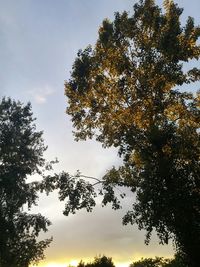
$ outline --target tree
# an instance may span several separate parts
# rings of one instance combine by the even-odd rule
[[[155,259],[149,258],[142,259],[129,265],[129,267],[164,267],[166,262],[168,261],[162,258],[156,257]]]
[[[179,253],[180,254],[176,254],[174,258],[165,262],[167,263],[163,265],[165,266],[163,267],[188,267],[190,266],[186,263],[185,262],[184,256],[185,258],[185,256]]]
[[[174,258],[172,259],[166,259],[158,257],[154,258],[143,258],[140,260],[132,263],[129,267],[190,267],[187,265],[185,265],[183,258],[180,254],[176,254]]]
[[[42,175],[44,169],[48,169],[52,167],[43,159],[43,154],[46,149],[43,142],[42,136],[42,132],[36,131],[30,103],[23,105],[22,103],[14,101],[9,98],[3,98],[0,103],[0,267],[27,267],[31,262],[36,263],[44,257],[43,250],[50,245],[51,239],[47,239],[42,241],[37,241],[37,237],[41,231],[46,231],[51,222],[40,214],[33,214],[23,211],[26,206],[29,211],[31,207],[37,203],[39,186],[40,182],[28,182],[28,176],[35,174]]]
[[[164,12],[157,6],[153,0],[140,0],[134,7],[133,16],[124,11],[122,14],[116,13],[114,21],[104,20],[99,30],[99,37],[94,47],[89,46],[84,50],[80,50],[74,63],[70,80],[65,83],[65,93],[68,99],[67,114],[71,116],[76,140],[84,140],[95,137],[105,147],[116,146],[125,163],[119,168],[110,170],[98,183],[102,182],[103,204],[113,201],[113,208],[119,208],[120,204],[114,190],[114,186],[129,187],[136,195],[136,201],[133,200],[133,209],[128,212],[123,219],[123,223],[137,223],[139,228],[147,231],[146,242],[150,240],[152,230],[155,229],[162,243],[167,243],[172,237],[178,251],[185,253],[191,267],[197,267],[200,247],[200,184],[199,151],[200,147],[199,138],[199,105],[200,93],[184,91],[184,85],[191,85],[200,80],[200,70],[187,62],[195,63],[200,58],[200,47],[197,42],[200,35],[200,27],[195,27],[193,18],[189,17],[185,25],[181,25],[180,19],[183,9],[179,8],[173,1],[164,0]],[[94,191],[82,180],[82,190],[77,191],[76,183],[72,186],[78,193],[75,198],[70,198],[66,206],[65,214],[86,206],[89,211],[94,205]],[[87,186],[91,189],[87,194]],[[70,195],[66,194],[64,198]]]
[[[114,262],[113,264],[112,258],[107,257],[104,255],[102,256],[95,257],[93,262],[89,263],[85,263],[82,261],[80,261],[77,267],[115,267]]]

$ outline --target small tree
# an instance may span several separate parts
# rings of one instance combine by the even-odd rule
[[[114,262],[113,264],[112,258],[107,257],[104,255],[102,256],[95,257],[93,262],[89,263],[85,263],[82,261],[80,261],[77,267],[115,267]]]
[[[177,249],[186,254],[192,267],[199,267],[200,231],[200,169],[199,165],[200,153],[199,130],[199,92],[193,93],[183,92],[184,85],[192,84],[200,80],[200,70],[195,67],[188,70],[182,64],[192,60],[199,60],[200,54],[200,47],[197,42],[200,35],[200,27],[195,27],[193,18],[189,17],[185,25],[181,26],[180,17],[183,10],[172,1],[164,0],[165,13],[158,7],[153,0],[141,0],[134,7],[134,13],[130,17],[127,12],[121,14],[116,13],[114,21],[104,20],[99,32],[99,37],[94,48],[90,46],[84,50],[80,50],[74,63],[71,78],[65,85],[65,92],[68,99],[67,114],[71,115],[76,140],[83,140],[94,137],[106,147],[113,146],[119,148],[119,154],[124,160],[124,165],[118,169],[113,169],[104,176],[102,182],[103,188],[100,193],[104,194],[103,204],[113,201],[113,208],[120,208],[119,201],[114,193],[114,186],[129,187],[136,195],[136,200],[133,204],[133,209],[128,212],[123,219],[123,223],[137,223],[140,229],[147,229],[146,242],[150,240],[152,230],[155,229],[162,243],[167,243],[171,237],[174,241]],[[65,212],[67,214],[83,207],[89,210],[94,206],[94,192],[88,184],[83,182],[77,188],[76,183],[72,186],[79,194],[69,199]]]
[[[0,267],[27,267],[31,262],[36,263],[44,257],[43,250],[50,245],[51,239],[47,239],[43,241],[36,241],[41,230],[46,231],[51,222],[40,214],[33,214],[22,211],[26,205],[30,211],[31,206],[36,204],[38,198],[39,182],[28,183],[27,179],[31,175],[35,174],[42,175],[43,170],[50,167],[43,158],[43,154],[46,149],[43,142],[42,136],[42,132],[36,131],[30,103],[24,105],[19,102],[13,101],[9,98],[3,98],[0,103]]]

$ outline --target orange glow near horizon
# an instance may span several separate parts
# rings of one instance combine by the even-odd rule
[[[67,267],[69,266],[76,267],[78,263],[76,265],[72,264],[68,263],[70,264],[64,263],[65,264],[57,263],[51,262],[53,263],[48,263],[44,265],[38,265],[38,266],[39,267]],[[115,266],[118,267],[128,267],[130,264],[130,262],[126,262],[128,263],[116,263]],[[37,266],[32,266],[33,267],[37,267]]]
[[[76,267],[81,260],[86,263],[92,262],[94,261],[94,257],[90,258],[86,258],[82,257],[83,258],[74,259],[76,258],[66,259],[66,258],[55,261],[48,261],[47,259],[43,261],[36,266],[37,265],[32,265],[29,267],[67,267],[71,266],[72,267]],[[130,260],[118,260],[112,257],[113,262],[116,267],[129,267],[130,264],[141,259],[141,258],[150,257],[154,258],[154,256],[152,255],[145,256],[138,253],[139,254],[135,254],[133,258]]]
[[[40,264],[36,266],[30,266],[33,267],[66,267],[71,266],[76,267],[80,261],[76,260],[72,260],[64,263],[61,263],[51,262],[43,264]],[[117,262],[115,263],[114,261],[115,266],[118,267],[127,267],[132,263],[130,262],[123,262],[117,263]],[[86,262],[90,262],[91,261],[84,261]],[[92,260],[93,260],[92,258],[91,262]]]
[[[63,263],[49,262],[50,263],[40,264],[37,266],[30,266],[33,267],[67,267],[71,264],[69,263]]]

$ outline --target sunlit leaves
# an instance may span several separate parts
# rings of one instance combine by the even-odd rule
[[[196,267],[197,257],[200,244],[199,236],[200,212],[198,208],[200,203],[199,184],[200,173],[199,164],[200,147],[199,132],[200,117],[199,102],[199,94],[184,92],[184,87],[199,82],[200,72],[199,68],[186,65],[190,60],[199,60],[200,54],[200,48],[198,41],[200,34],[200,28],[195,26],[193,18],[189,17],[184,27],[181,23],[181,15],[184,10],[172,1],[164,0],[164,12],[157,6],[153,0],[142,0],[134,6],[132,16],[125,12],[121,14],[117,13],[113,22],[105,20],[99,30],[99,37],[95,46],[85,51],[79,52],[72,69],[71,80],[65,84],[65,91],[68,101],[67,114],[71,116],[76,140],[83,140],[94,137],[105,147],[116,146],[119,150],[119,155],[124,159],[124,165],[117,170],[113,168],[102,178],[103,205],[113,202],[113,208],[120,208],[119,200],[116,196],[115,191],[118,187],[129,187],[131,191],[136,192],[136,200],[133,204],[132,208],[124,218],[124,223],[137,223],[140,229],[147,229],[147,242],[150,238],[152,230],[155,229],[162,243],[168,243],[169,238],[173,238],[177,247],[187,254],[192,264]],[[76,74],[83,68],[80,76]],[[127,170],[128,175],[123,176]]]
[[[183,73],[182,64],[178,61],[188,61],[188,58],[196,57],[198,53],[199,47],[195,44],[199,34],[198,28],[194,26],[191,18],[189,18],[185,29],[180,26],[180,17],[182,10],[175,5],[172,1],[165,1],[166,14],[162,14],[161,9],[156,6],[153,1],[144,1],[144,5],[135,4],[135,15],[129,18],[126,12],[122,14],[116,13],[114,22],[104,21],[99,31],[99,38],[94,49],[90,47],[83,51],[79,51],[78,56],[74,64],[72,74],[72,79],[66,83],[66,93],[69,105],[67,109],[68,114],[72,115],[72,120],[76,129],[75,135],[77,139],[90,138],[97,133],[97,139],[104,140],[104,145],[118,145],[117,139],[123,134],[124,129],[133,125],[146,130],[152,123],[156,115],[160,112],[168,113],[168,107],[170,110],[173,100],[171,98],[169,107],[166,98],[169,92],[174,86],[196,81],[199,71],[194,69],[187,73]],[[108,126],[106,122],[112,118],[113,123]],[[158,99],[162,100],[162,104],[158,107]],[[113,138],[113,132],[119,137]],[[98,127],[99,134],[95,131]]]

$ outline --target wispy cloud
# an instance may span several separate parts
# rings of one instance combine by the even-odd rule
[[[45,86],[39,88],[35,88],[31,90],[28,91],[29,95],[31,95],[34,101],[38,104],[45,104],[47,101],[48,97],[52,95],[53,93],[54,95],[55,90],[51,87],[49,85],[45,85]]]

